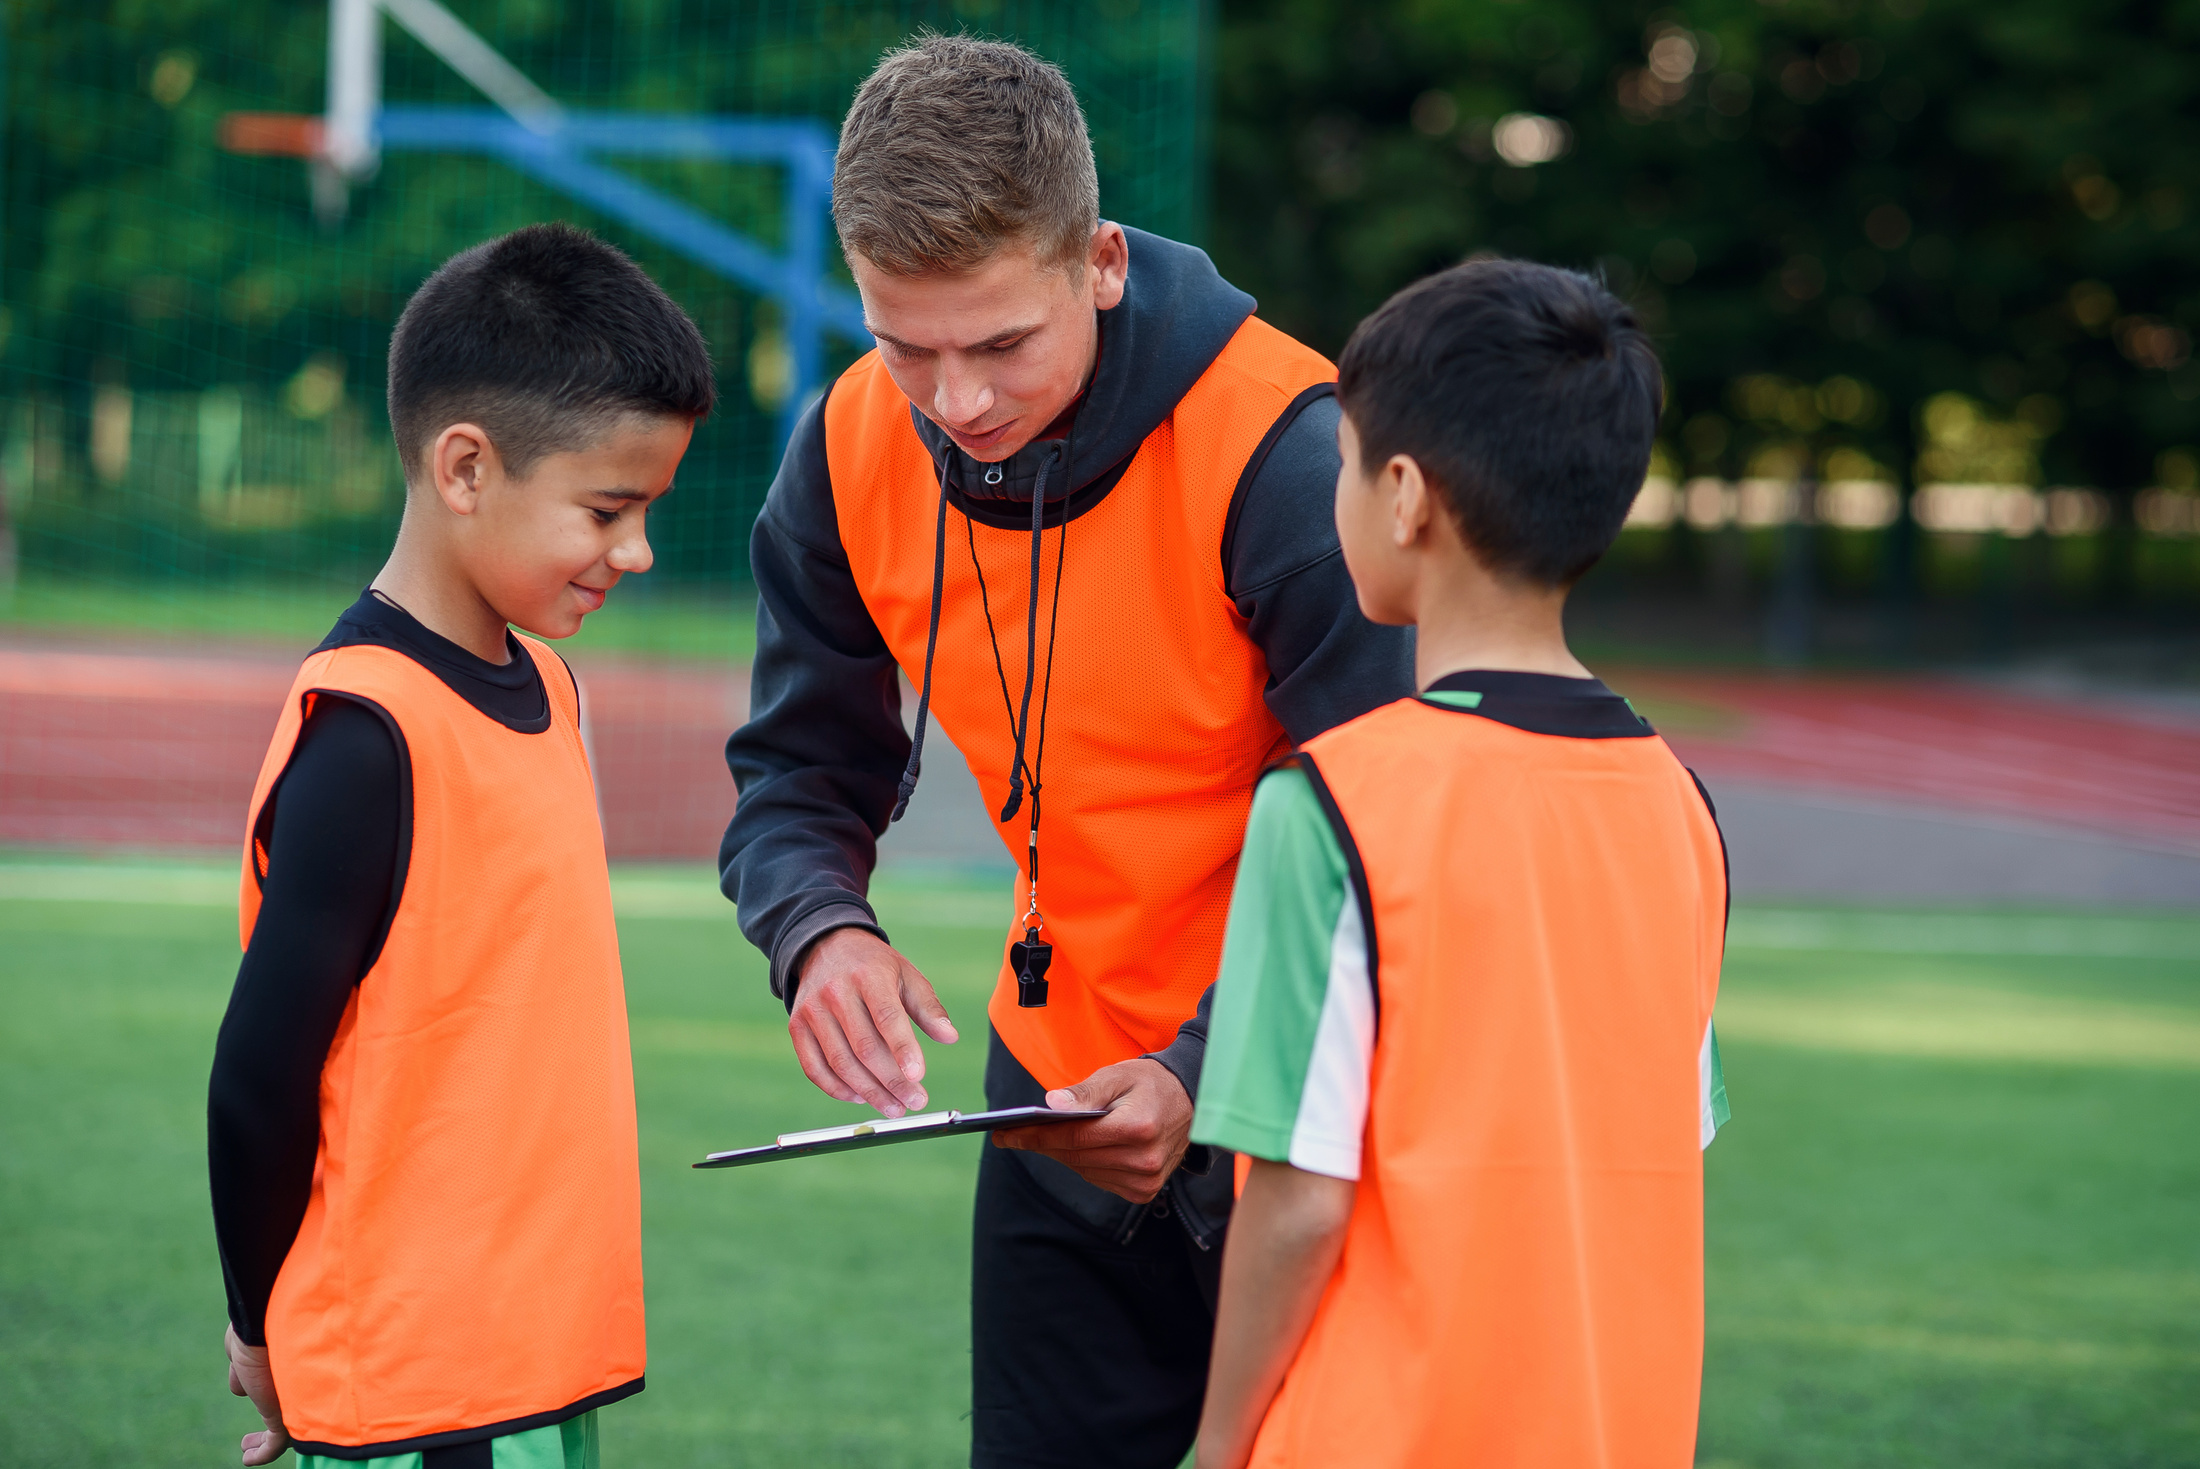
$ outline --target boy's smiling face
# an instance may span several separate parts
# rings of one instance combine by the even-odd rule
[[[510,476],[487,433],[474,424],[454,424],[440,432],[428,456],[440,507],[450,512],[446,524],[453,567],[495,618],[547,639],[575,634],[624,574],[648,571],[654,559],[644,530],[648,508],[671,488],[675,471],[691,439],[694,424],[685,418],[627,414],[586,448],[543,455],[522,480]]]

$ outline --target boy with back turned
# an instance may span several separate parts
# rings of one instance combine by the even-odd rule
[[[299,671],[251,800],[240,916],[246,951],[217,1045],[209,1102],[210,1177],[229,1307],[230,1387],[251,1398],[266,1427],[244,1438],[244,1463],[267,1464],[295,1444],[305,1466],[370,1461],[381,1469],[594,1469],[596,1408],[641,1390],[645,1358],[634,1104],[621,973],[602,838],[571,672],[537,637],[569,637],[623,576],[651,566],[643,523],[713,401],[712,365],[696,327],[631,260],[576,229],[533,225],[453,257],[415,293],[392,336],[388,402],[408,493],[391,559]]]
[[[1492,1469],[1686,1468],[1693,1458],[1702,1340],[1701,1152],[1726,1110],[1710,1022],[1725,935],[1725,853],[1708,798],[1648,725],[1571,655],[1560,622],[1567,591],[1612,542],[1642,481],[1662,400],[1658,362],[1632,314],[1589,278],[1518,261],[1463,264],[1403,291],[1361,325],[1341,358],[1337,528],[1362,610],[1376,623],[1415,625],[1417,693],[1313,738],[1257,788],[1234,894],[1193,1138],[1251,1159],[1227,1250],[1198,1462],[1202,1468],[1472,1464]]]

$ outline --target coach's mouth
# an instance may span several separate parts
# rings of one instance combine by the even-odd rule
[[[974,458],[981,458],[985,453],[998,447],[1016,426],[1020,419],[1012,419],[996,427],[976,434],[961,431],[943,424],[942,428],[963,452]]]

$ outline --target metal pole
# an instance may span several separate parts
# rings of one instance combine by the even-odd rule
[[[347,180],[371,176],[379,160],[374,117],[379,107],[382,75],[380,8],[377,0],[331,0],[328,65],[328,98],[324,125],[323,150],[327,159]]]
[[[801,416],[823,384],[823,316],[820,289],[823,280],[824,214],[829,196],[831,163],[815,144],[805,143],[790,151],[787,195],[785,327],[792,364],[792,389],[780,415],[779,448],[783,453]]]

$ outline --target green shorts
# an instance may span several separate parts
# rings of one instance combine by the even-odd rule
[[[600,1469],[596,1410],[592,1410],[564,1422],[488,1440],[493,1469]],[[363,1460],[342,1459],[301,1453],[297,1456],[301,1469],[425,1469],[424,1462],[441,1457],[441,1453],[414,1452]]]

